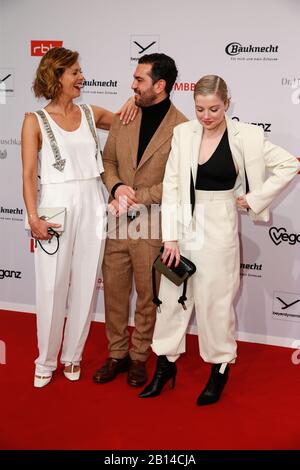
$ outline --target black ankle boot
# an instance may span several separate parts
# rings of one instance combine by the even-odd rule
[[[211,370],[211,374],[209,379],[204,389],[200,395],[197,400],[197,405],[200,406],[212,404],[218,401],[221,395],[225,385],[228,379],[229,371],[229,367],[228,363],[223,374],[219,372],[220,368],[222,364],[213,364]]]
[[[164,386],[168,381],[172,379],[171,388],[175,388],[175,384],[177,369],[175,363],[168,361],[167,356],[158,356],[157,361],[156,370],[152,380],[139,395],[139,397],[144,398],[153,397],[158,396],[161,392]]]

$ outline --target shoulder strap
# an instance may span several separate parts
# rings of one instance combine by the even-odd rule
[[[49,140],[54,157],[55,161],[53,165],[54,168],[63,173],[66,161],[66,160],[61,158],[61,156],[59,148],[55,137],[47,117],[43,110],[39,110],[35,112],[38,114],[42,121],[43,126]]]
[[[94,124],[90,109],[86,104],[82,104],[80,105],[79,105],[83,111],[87,120],[89,127],[95,142],[96,146],[96,152],[95,157],[97,161],[97,158],[99,150],[101,155],[101,150],[99,145],[99,141],[96,133]]]
[[[158,311],[160,311],[160,306],[162,303],[162,301],[158,298],[156,286],[156,271],[154,265],[152,267],[152,281],[153,297],[152,301],[156,306],[157,304]]]
[[[153,297],[152,302],[157,306],[159,313],[160,311],[160,306],[162,303],[158,296],[156,286],[156,270],[153,264],[152,269],[152,283]],[[178,300],[184,310],[188,310],[187,309],[185,302],[187,299],[186,295],[187,287],[187,282],[188,278],[187,277],[184,281],[183,286],[183,290],[182,294]]]
[[[178,304],[179,302],[182,306],[184,310],[187,310],[187,308],[185,304],[185,302],[187,299],[186,295],[187,287],[187,282],[188,278],[187,277],[184,281],[183,286],[183,292],[181,296],[178,300]]]

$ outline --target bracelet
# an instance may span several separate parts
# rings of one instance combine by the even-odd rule
[[[37,213],[31,213],[33,214],[28,214],[28,219],[32,219],[34,217],[40,218],[39,217]]]

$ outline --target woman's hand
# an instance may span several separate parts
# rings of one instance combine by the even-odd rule
[[[175,265],[176,268],[179,264],[180,260],[180,253],[177,241],[170,241],[164,243],[164,250],[162,256],[162,261],[165,265],[168,259],[168,262],[167,267],[171,267],[172,263],[173,263],[174,259],[176,260]]]
[[[239,196],[236,200],[237,207],[244,210],[247,209],[251,208],[250,207],[246,199],[246,198],[245,194],[244,196]]]
[[[123,105],[117,113],[118,114],[120,114],[120,120],[123,121],[123,124],[128,124],[135,119],[136,116],[138,112],[138,107],[136,106],[134,97],[130,97]]]
[[[61,226],[60,224],[50,223],[46,222],[46,221],[39,218],[38,215],[30,216],[29,223],[32,233],[32,237],[39,240],[49,240],[51,239],[53,235],[49,234],[48,231],[49,228],[57,229]]]

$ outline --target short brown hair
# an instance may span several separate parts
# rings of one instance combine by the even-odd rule
[[[78,52],[69,50],[62,47],[56,47],[49,50],[42,58],[38,67],[33,85],[33,90],[36,97],[43,97],[47,99],[54,99],[61,93],[61,84],[59,80],[66,68],[70,67],[75,64],[79,56]]]
[[[230,98],[228,95],[228,90],[226,82],[220,77],[216,75],[206,75],[201,78],[195,85],[194,92],[194,99],[199,94],[204,96],[208,95],[213,94],[217,95],[225,104],[229,104]]]

